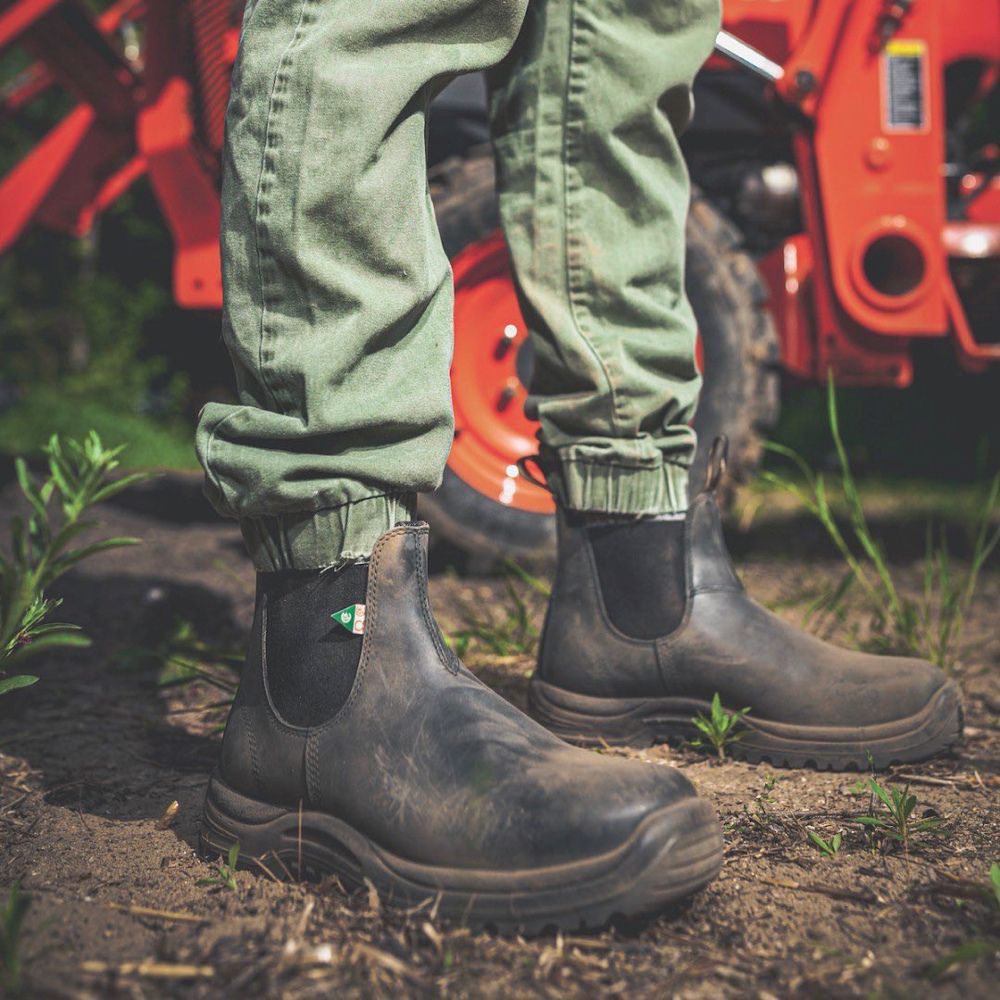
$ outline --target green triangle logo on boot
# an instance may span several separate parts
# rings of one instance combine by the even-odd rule
[[[331,618],[348,631],[360,636],[365,630],[365,616],[366,608],[365,604],[352,604],[332,614]]]

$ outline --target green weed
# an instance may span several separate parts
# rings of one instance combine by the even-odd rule
[[[927,966],[923,972],[928,978],[935,979],[943,975],[957,965],[1000,953],[1000,939],[975,939],[962,944]],[[993,910],[1000,911],[1000,863],[993,862],[989,870],[990,886],[981,890],[987,904]],[[974,883],[966,883],[971,887],[980,888]],[[965,900],[955,899],[956,906]]]
[[[109,478],[119,464],[120,447],[107,450],[93,430],[82,442],[53,435],[44,449],[49,472],[41,482],[35,480],[22,458],[16,459],[15,468],[20,488],[31,509],[27,519],[17,515],[11,519],[9,558],[0,555],[0,694],[35,683],[38,678],[27,674],[10,674],[11,669],[46,649],[90,644],[77,626],[48,620],[61,601],[47,598],[44,593],[53,582],[86,557],[109,549],[138,543],[138,538],[112,537],[74,548],[76,538],[96,523],[85,518],[92,507],[146,476],[138,472],[113,481]]]
[[[239,853],[239,843],[237,842],[230,847],[226,861],[219,863],[216,875],[200,879],[195,883],[199,886],[217,886],[235,892],[238,888],[236,873],[238,865]]]
[[[846,503],[850,541],[832,512],[830,491],[824,473],[814,472],[796,451],[774,442],[767,444],[768,449],[792,462],[806,483],[805,489],[798,482],[768,470],[761,474],[764,481],[795,496],[821,523],[848,567],[837,584],[824,590],[807,608],[807,619],[822,613],[836,614],[851,588],[860,588],[872,613],[872,636],[869,645],[880,651],[922,655],[948,670],[958,655],[965,618],[983,566],[1000,544],[1000,526],[992,528],[993,517],[1000,503],[1000,473],[992,481],[975,530],[971,562],[964,575],[953,570],[943,531],[936,542],[932,525],[928,526],[921,599],[910,600],[899,593],[880,543],[872,535],[840,431],[833,375],[828,380],[828,419],[839,467],[838,490]]]
[[[510,558],[503,562],[503,582],[506,601],[489,608],[485,614],[467,603],[460,606],[466,626],[447,634],[446,640],[459,659],[472,651],[481,651],[497,656],[531,655],[537,648],[539,632],[535,624],[536,612],[534,594],[547,600],[551,595],[551,589],[545,581],[533,575]]]
[[[9,891],[6,902],[0,909],[0,981],[9,994],[14,995],[20,991],[22,970],[21,941],[24,919],[30,905],[30,897],[21,891],[19,883],[15,883]]]
[[[834,857],[839,853],[842,843],[842,835],[839,831],[828,841],[813,830],[807,830],[807,835],[810,842],[823,854],[828,857]]]
[[[691,719],[692,724],[704,735],[691,741],[691,746],[702,748],[712,747],[721,762],[725,759],[725,748],[743,738],[744,734],[738,727],[743,717],[750,712],[750,708],[746,707],[735,712],[729,712],[722,708],[720,697],[717,691],[712,698],[709,716],[699,713]]]
[[[119,652],[116,658],[117,665],[126,670],[139,669],[155,671],[158,686],[163,689],[181,689],[201,686],[218,695],[212,699],[184,711],[215,713],[219,714],[228,711],[237,690],[244,657],[241,651],[228,644],[207,641],[198,635],[194,625],[186,619],[176,619],[161,635],[142,647],[132,647]],[[214,728],[220,731],[225,725],[220,718]]]
[[[917,796],[911,793],[909,784],[900,789],[893,787],[885,788],[872,776],[867,782],[871,794],[868,815],[856,817],[856,821],[862,824],[883,841],[898,843],[906,853],[914,841],[945,836],[948,832],[940,816],[915,817],[914,812],[918,804]],[[882,803],[883,809],[877,809],[876,800]]]
[[[734,818],[733,829],[755,829],[759,832],[767,832],[780,823],[771,809],[775,802],[774,797],[770,794],[778,782],[774,775],[765,775],[762,788],[754,794],[751,804],[744,801],[741,806],[741,815],[737,814]],[[742,828],[740,820],[745,820],[748,826]]]

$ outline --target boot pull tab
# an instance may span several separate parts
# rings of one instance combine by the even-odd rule
[[[554,492],[548,484],[545,475],[540,453],[523,457],[517,460],[516,465],[521,475],[530,482],[554,496]],[[541,479],[530,471],[527,464],[532,463],[541,475]]]
[[[707,465],[704,492],[715,492],[722,478],[726,473],[728,465],[728,457],[729,443],[728,438],[724,433],[716,437],[711,447]]]

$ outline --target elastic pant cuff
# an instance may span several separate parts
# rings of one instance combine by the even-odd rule
[[[547,473],[548,482],[561,506],[567,509],[583,512],[646,515],[685,513],[688,506],[688,471],[686,467],[664,461],[654,464],[630,465],[589,461],[560,457],[556,467]]]
[[[257,570],[261,572],[337,568],[369,557],[382,534],[399,524],[415,520],[416,498],[413,493],[377,495],[319,511],[240,519],[240,526],[249,552]]]

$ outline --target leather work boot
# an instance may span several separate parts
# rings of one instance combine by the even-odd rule
[[[259,582],[255,618],[241,684],[224,735],[220,763],[208,786],[201,835],[202,850],[223,855],[238,841],[240,859],[304,876],[333,874],[353,888],[370,879],[384,901],[405,907],[435,900],[440,914],[503,931],[603,926],[613,915],[644,915],[703,887],[721,866],[721,831],[712,808],[675,768],[606,757],[565,744],[476,679],[447,648],[430,611],[427,588],[427,525],[399,525],[379,538],[368,567],[364,604],[341,609],[323,600],[323,573],[307,587]],[[288,657],[342,663],[344,657],[325,652],[343,631],[337,621],[361,635],[356,673],[344,700],[328,718],[318,718],[309,700],[288,696],[287,704],[309,724],[293,724],[277,710],[271,679],[285,676]]]
[[[953,744],[961,734],[960,689],[937,668],[919,659],[873,655],[836,648],[796,629],[751,600],[735,573],[724,540],[715,490],[724,468],[724,441],[705,488],[692,503],[671,553],[669,532],[659,531],[662,567],[649,566],[659,550],[640,546],[616,568],[598,547],[606,543],[585,523],[572,523],[572,515],[559,511],[558,566],[535,675],[529,691],[531,712],[552,731],[572,743],[640,746],[697,735],[691,717],[708,711],[715,692],[728,711],[751,707],[743,721],[743,738],[731,746],[733,755],[754,762],[833,769],[866,768],[870,752],[876,767],[925,759]],[[631,529],[633,538],[651,538],[655,524]],[[619,600],[618,587],[632,587],[630,600]],[[635,609],[646,603],[645,620]]]

